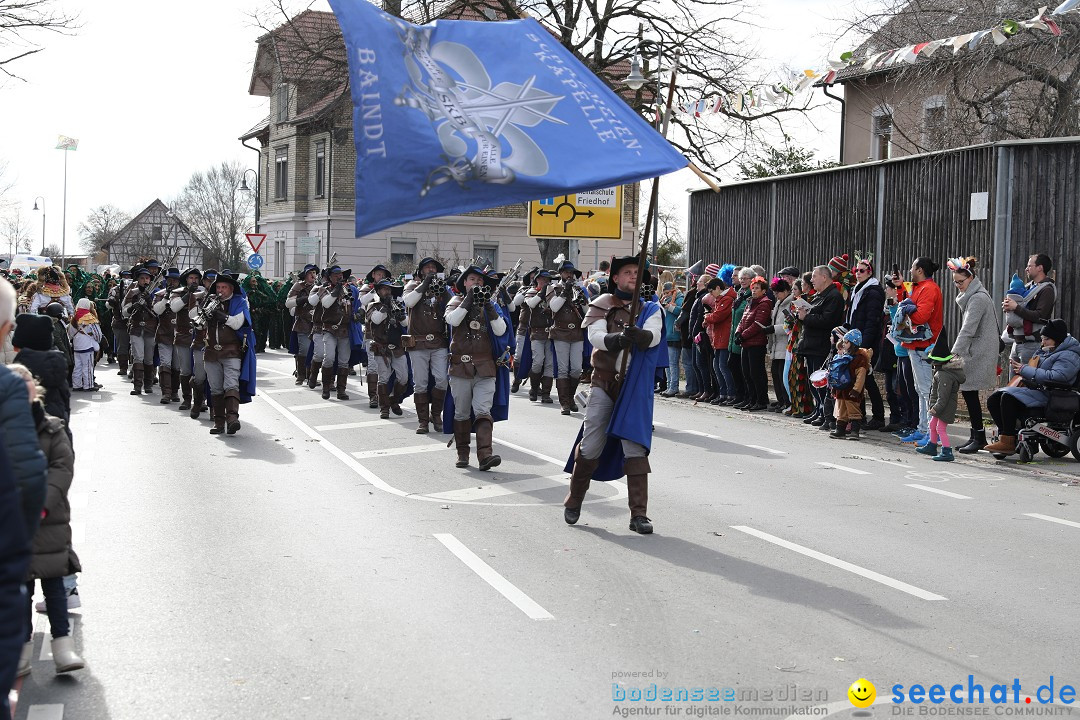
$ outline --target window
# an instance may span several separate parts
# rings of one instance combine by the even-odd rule
[[[163,229],[161,225],[152,225],[152,231],[151,235],[152,243],[156,246],[161,244],[163,236]]]
[[[289,100],[288,85],[283,83],[278,86],[277,95],[277,122],[280,123],[286,122],[288,118],[288,108]]]
[[[940,150],[945,148],[947,133],[947,111],[943,96],[935,96],[927,100],[923,106],[923,146],[930,150]]]
[[[274,268],[273,277],[285,277],[285,240],[274,240]]]
[[[498,247],[494,246],[474,245],[474,257],[479,258],[482,267],[489,264],[492,269],[498,270]]]
[[[402,264],[413,265],[416,261],[416,241],[412,240],[396,239],[390,241],[390,260],[391,266]]]
[[[275,159],[275,171],[274,175],[275,183],[275,190],[274,195],[275,199],[282,200],[287,199],[288,179],[288,147],[276,148]]]
[[[893,130],[893,117],[890,109],[875,111],[873,118],[873,123],[871,151],[871,160],[882,160],[891,158],[891,138]]]
[[[315,143],[315,190],[314,195],[322,198],[325,194],[325,153],[326,141],[320,140]]]

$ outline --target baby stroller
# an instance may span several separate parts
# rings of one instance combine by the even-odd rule
[[[1049,393],[1049,401],[1041,416],[1033,415],[1025,420],[1017,438],[1017,450],[1019,461],[1023,463],[1031,462],[1040,449],[1051,458],[1061,458],[1070,453],[1076,461],[1080,461],[1080,383],[1079,379],[1071,386],[1047,384],[1042,387]],[[996,459],[1004,459],[1005,455],[994,453]]]

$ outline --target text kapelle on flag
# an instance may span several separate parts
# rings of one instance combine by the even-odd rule
[[[410,221],[629,183],[681,169],[689,162],[623,101],[534,20],[486,22],[440,20],[424,26],[413,25],[381,11],[365,0],[330,0],[347,45],[356,150],[356,232],[358,237]]]

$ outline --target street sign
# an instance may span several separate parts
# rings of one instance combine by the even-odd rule
[[[621,186],[537,200],[529,202],[529,236],[534,237],[564,237],[584,239],[622,239],[622,190]]]
[[[265,262],[265,258],[257,253],[248,256],[246,261],[248,266],[253,270],[257,270],[263,266]]]
[[[265,233],[245,233],[246,237],[254,253],[258,253],[267,236]]]
[[[296,253],[302,255],[315,255],[319,254],[319,250],[321,237],[298,237],[296,240]]]

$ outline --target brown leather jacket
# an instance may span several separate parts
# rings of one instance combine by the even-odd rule
[[[496,363],[492,353],[489,331],[489,323],[498,316],[491,304],[474,301],[466,316],[459,325],[453,328],[450,350],[450,375],[459,378],[494,377],[497,371]],[[459,307],[462,301],[461,296],[455,296],[448,302],[447,313]]]
[[[580,342],[584,340],[584,333],[582,323],[587,307],[587,301],[583,292],[577,289],[568,297],[562,292],[562,283],[553,283],[548,286],[548,291],[546,299],[550,307],[552,300],[559,296],[564,297],[565,301],[557,312],[553,313],[552,320],[548,335],[551,340],[565,342]]]
[[[435,294],[425,294],[408,312],[408,323],[409,333],[415,342],[414,350],[426,350],[444,348],[450,346],[446,331],[445,310],[452,296],[441,281],[433,280],[432,284],[437,290],[440,286],[443,292]],[[404,288],[405,295],[412,292],[420,285],[420,281],[412,280]]]

